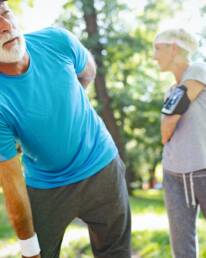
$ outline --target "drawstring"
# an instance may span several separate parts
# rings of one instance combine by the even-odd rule
[[[191,192],[192,206],[195,207],[196,205],[195,196],[194,189],[193,174],[194,173],[190,173],[189,176],[190,184]],[[186,176],[184,173],[183,176],[184,190],[186,202],[188,208],[190,208],[189,197],[188,191],[187,187]]]
[[[186,179],[186,175],[184,173],[183,176],[184,189],[186,202],[188,209],[190,207],[189,203],[189,199],[187,187]]]
[[[191,173],[190,176],[190,181],[191,191],[192,205],[194,208],[196,205],[195,197],[194,190],[194,186],[193,177],[193,173]]]

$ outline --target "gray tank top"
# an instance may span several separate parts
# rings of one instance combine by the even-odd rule
[[[194,172],[206,168],[206,87],[192,104],[190,104],[189,108],[182,116],[178,123],[174,133],[170,141],[164,145],[163,154],[163,165],[164,169],[168,170],[175,173],[183,173]],[[182,78],[182,82],[186,80],[195,80],[200,82],[206,85],[206,64],[202,63],[195,63],[190,66],[184,73]]]

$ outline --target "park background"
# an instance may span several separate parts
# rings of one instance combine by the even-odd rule
[[[174,78],[167,73],[161,74],[153,58],[153,39],[159,30],[172,27],[182,27],[194,33],[200,41],[200,49],[193,57],[194,61],[206,61],[206,21],[206,1],[202,0],[103,0],[49,0],[8,0],[9,4],[17,16],[22,29],[25,33],[49,26],[59,26],[64,27],[73,32],[94,55],[97,65],[97,76],[95,81],[87,90],[92,104],[103,119],[107,127],[111,133],[119,149],[121,157],[125,161],[127,169],[126,176],[132,211],[132,243],[133,257],[150,258],[171,258],[170,250],[167,219],[163,202],[161,159],[162,145],[160,139],[160,113],[164,92],[173,82]],[[92,257],[86,227],[80,220],[75,220],[65,233],[61,258],[87,258]],[[20,257],[17,239],[9,223],[5,209],[2,190],[0,193],[0,258]],[[206,224],[201,213],[198,222],[198,228],[200,243],[200,258],[206,258],[206,236],[205,232]]]

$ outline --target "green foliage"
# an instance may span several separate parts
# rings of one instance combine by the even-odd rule
[[[170,248],[169,239],[168,235],[166,231],[150,231],[152,232],[146,231],[143,231],[139,232],[133,232],[132,235],[132,252],[133,254],[137,253],[139,254],[141,258],[169,258],[171,257],[170,252]],[[79,258],[89,258],[93,257],[91,249],[89,244],[88,239],[82,238],[77,242],[72,242],[69,246],[69,247],[63,249],[61,253],[61,258],[66,258],[70,257]]]
[[[90,245],[88,241],[88,239],[82,238],[77,242],[73,242],[67,247],[62,250],[61,254],[61,258],[75,257],[76,258],[91,258],[93,256],[92,253]]]
[[[170,251],[171,253],[168,233],[165,231],[142,231],[141,233],[139,232],[133,232],[132,239],[133,252],[138,252],[141,257],[142,258],[170,258],[171,256]]]
[[[147,190],[145,191],[141,190],[137,190],[135,191],[134,192],[134,196],[132,197],[130,197],[130,203],[133,214],[137,215],[140,214],[149,214],[149,213],[153,214],[160,215],[165,213],[163,199],[163,195],[162,191],[152,190]]]

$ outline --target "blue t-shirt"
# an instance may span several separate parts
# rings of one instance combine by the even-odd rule
[[[69,32],[63,29],[51,28],[47,28],[40,31],[25,35],[27,48],[28,53],[30,57],[30,64],[28,70],[23,74],[16,76],[12,76],[0,74],[0,161],[8,160],[16,155],[16,142],[20,141],[23,151],[23,160],[25,176],[27,185],[36,188],[45,189],[58,187],[81,181],[95,174],[113,160],[117,154],[117,149],[103,122],[92,107],[83,88],[78,80],[77,75],[83,71],[87,62],[88,52],[76,38]]]

